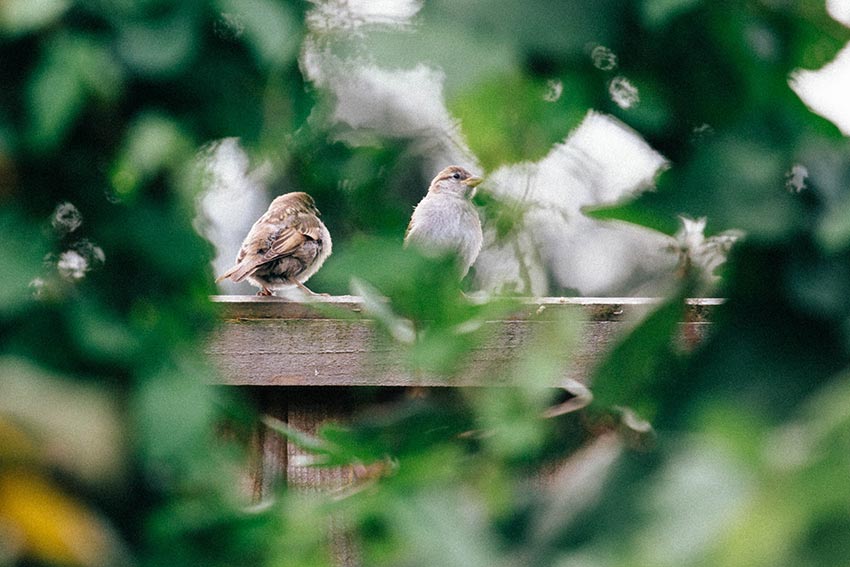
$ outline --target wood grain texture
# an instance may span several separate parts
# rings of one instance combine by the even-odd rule
[[[457,378],[449,381],[439,376],[411,374],[404,361],[404,350],[377,331],[374,322],[364,315],[362,302],[354,296],[320,297],[305,303],[276,298],[263,298],[252,296],[217,296],[212,299],[220,311],[222,323],[208,344],[207,353],[218,366],[220,383],[232,385],[276,386],[477,386],[501,384],[498,370],[515,361],[524,348],[545,325],[551,325],[551,316],[568,309],[582,319],[580,342],[564,377],[584,383],[596,364],[616,339],[656,305],[660,300],[641,298],[539,298],[526,300],[521,308],[504,319],[485,323],[483,343],[469,354],[469,359]],[[682,331],[683,344],[692,345],[705,335],[711,311],[721,300],[690,300]]]
[[[637,298],[540,298],[526,300],[518,310],[503,319],[484,323],[485,340],[470,353],[467,365],[454,380],[411,374],[404,358],[404,350],[384,336],[369,319],[359,298],[350,296],[311,298],[310,302],[295,302],[273,297],[218,296],[213,298],[222,322],[205,349],[219,369],[220,384],[248,386],[261,412],[313,436],[324,424],[349,422],[353,413],[364,408],[358,401],[359,386],[380,386],[382,392],[405,392],[390,387],[431,387],[509,385],[499,380],[539,332],[554,324],[552,316],[567,310],[580,319],[580,337],[562,379],[586,383],[594,368],[612,345],[657,305],[660,300]],[[329,494],[339,498],[363,485],[364,473],[351,467],[312,467],[312,456],[277,434],[260,425],[250,442],[253,456],[249,464],[249,489],[254,502],[270,497],[277,482],[286,482],[290,489],[313,494]],[[680,349],[694,348],[709,332],[712,313],[721,299],[690,300],[678,339]],[[335,515],[327,526],[328,549],[337,566],[356,567],[362,563],[358,546],[342,516]],[[567,462],[534,475],[535,490],[562,490],[564,483],[572,483],[574,473]]]
[[[286,388],[288,426],[315,437],[322,426],[328,423],[344,423],[350,420],[353,406],[352,401],[346,389],[336,388],[311,389],[307,388]],[[290,488],[307,493],[328,493],[341,495],[356,483],[355,473],[350,466],[316,466],[315,457],[295,444],[289,441],[285,461],[287,481]],[[328,548],[337,566],[354,567],[360,564],[358,547],[342,515],[335,515],[330,518],[327,528]]]

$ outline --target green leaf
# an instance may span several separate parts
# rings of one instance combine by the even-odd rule
[[[169,170],[183,164],[191,155],[193,148],[192,141],[177,122],[168,116],[158,113],[152,112],[138,116],[128,131],[122,150],[114,166],[111,177],[115,191],[121,197],[130,197],[154,176],[164,170]]]
[[[19,424],[29,433],[36,437],[40,449],[39,454],[46,462],[59,467],[92,484],[116,482],[123,472],[126,444],[124,424],[117,401],[108,390],[93,384],[86,385],[70,380],[68,376],[52,374],[26,360],[5,356],[0,358],[0,418],[10,419]]]
[[[450,110],[460,119],[465,138],[486,169],[491,170],[504,164],[538,160],[551,151],[553,145],[562,141],[584,118],[591,101],[588,85],[584,77],[571,74],[556,75],[547,80],[529,77],[514,72],[498,75],[466,91],[450,102]]]
[[[845,195],[844,199],[830,209],[821,221],[817,229],[817,235],[820,243],[826,250],[834,252],[846,248],[850,245],[850,195]]]
[[[382,297],[376,289],[364,281],[357,278],[352,278],[352,292],[362,298],[364,303],[364,312],[375,319],[396,341],[402,344],[412,344],[417,336],[411,321],[399,316],[392,311],[392,306],[388,304],[386,298]]]
[[[664,27],[673,19],[677,16],[695,7],[703,1],[701,0],[644,0],[641,4],[641,12],[642,20],[648,29],[656,29]]]
[[[609,352],[594,373],[591,383],[595,406],[610,409],[613,405],[633,408],[643,419],[651,419],[656,410],[657,392],[669,376],[666,366],[675,353],[675,338],[685,311],[685,292],[681,291],[677,295],[662,304],[650,314]]]
[[[209,373],[209,369],[203,367],[203,363],[183,356],[181,360],[167,362],[145,373],[134,394],[131,408],[138,446],[150,466],[155,467],[167,462],[173,466],[190,463],[195,456],[202,454],[213,431],[217,396],[211,385],[205,382],[203,377]]]
[[[270,429],[282,435],[291,441],[299,447],[315,454],[330,454],[334,452],[333,447],[325,441],[293,427],[282,421],[269,416],[263,416],[263,423]]]
[[[192,4],[188,3],[161,19],[126,20],[120,23],[118,39],[116,44],[119,56],[132,69],[143,76],[164,77],[172,77],[185,71],[196,55],[199,48],[198,36],[201,22],[200,13]]]
[[[42,270],[42,261],[48,249],[47,244],[42,234],[29,223],[9,210],[0,210],[0,231],[4,236],[0,243],[0,265],[4,266],[0,274],[0,317],[8,317],[17,313],[33,300],[34,291],[30,286]]]
[[[29,113],[28,138],[37,151],[49,151],[56,148],[64,139],[82,112],[89,97],[110,101],[115,99],[122,90],[123,78],[121,70],[107,48],[98,42],[88,37],[61,34],[47,45],[36,69],[30,77],[27,102]]]
[[[0,5],[0,31],[14,35],[22,34],[34,31],[49,25],[59,19],[67,11],[71,4],[70,0],[4,0]]]
[[[301,42],[301,33],[296,16],[288,4],[266,0],[219,0],[218,5],[222,15],[235,30],[238,35],[244,34],[248,44],[252,49],[259,62],[274,67],[281,67],[292,63],[297,55]]]
[[[592,218],[603,220],[618,220],[635,224],[656,230],[673,237],[680,228],[676,212],[667,206],[665,196],[659,196],[654,190],[643,193],[638,199],[634,199],[610,206],[583,208],[583,213]]]
[[[637,199],[607,207],[587,210],[588,214],[596,218],[618,219],[638,223],[671,235],[675,233],[677,216],[684,215],[695,218],[708,217],[707,235],[734,229],[744,230],[751,238],[781,240],[799,228],[804,221],[802,205],[786,188],[785,177],[791,166],[791,159],[781,150],[743,136],[730,135],[700,148],[688,162],[674,165],[659,178],[658,189],[641,194]]]
[[[411,558],[400,562],[409,565],[439,565],[443,567],[489,567],[499,564],[496,544],[481,503],[476,501],[474,495],[468,494],[453,485],[434,487],[432,491],[418,491],[408,495],[403,504],[397,500],[391,510],[394,530],[403,535],[409,546],[407,550]]]
[[[37,150],[51,150],[61,142],[83,109],[85,101],[85,88],[74,67],[70,63],[61,45],[54,45],[45,55],[31,78],[28,90],[28,102],[30,119],[29,132],[29,140]]]
[[[89,299],[80,298],[68,309],[69,321],[75,331],[73,337],[82,350],[93,358],[105,361],[129,365],[140,352],[141,342],[125,322],[115,313],[109,312],[103,305]]]

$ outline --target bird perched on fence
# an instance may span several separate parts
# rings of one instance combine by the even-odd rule
[[[479,254],[483,240],[482,230],[477,211],[471,200],[482,179],[474,176],[465,169],[458,166],[449,166],[443,170],[432,180],[427,194],[415,208],[405,235],[405,246],[414,245],[426,253],[435,254],[456,253],[461,277],[465,276]]]
[[[267,210],[255,223],[244,240],[237,256],[235,265],[216,279],[217,283],[228,278],[236,282],[246,279],[261,289],[256,295],[271,296],[273,291],[296,286],[306,292],[316,295],[303,284],[317,272],[332,251],[332,241],[328,230],[319,218],[320,214],[312,197],[304,192],[292,192],[275,198]]]

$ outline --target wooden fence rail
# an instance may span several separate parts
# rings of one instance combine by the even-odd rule
[[[220,312],[221,324],[208,345],[207,353],[217,367],[222,385],[249,389],[262,413],[311,434],[328,421],[345,422],[358,408],[356,391],[365,386],[383,388],[389,396],[398,395],[410,387],[425,388],[500,386],[495,369],[516,359],[550,315],[569,309],[581,320],[580,340],[561,382],[552,387],[585,383],[596,365],[616,340],[653,308],[659,300],[640,298],[528,298],[519,310],[500,320],[486,322],[487,337],[481,346],[472,351],[460,377],[449,382],[440,377],[410,373],[398,349],[378,332],[359,298],[351,296],[319,297],[308,303],[250,296],[215,296],[213,300]],[[349,468],[318,468],[309,466],[303,450],[259,425],[253,438],[253,456],[246,484],[253,500],[260,501],[277,481],[305,491],[341,490],[357,481],[355,471]],[[681,326],[681,340],[688,344],[700,341],[710,327],[711,312],[722,300],[712,299],[690,299]],[[357,565],[355,549],[342,534],[331,534],[333,550],[339,565]]]
[[[410,374],[406,369],[395,348],[376,332],[374,322],[362,313],[363,303],[354,296],[320,297],[311,303],[298,303],[275,298],[248,296],[217,296],[213,298],[224,322],[208,347],[208,353],[219,368],[223,382],[230,385],[327,387],[372,386],[470,386],[493,385],[492,367],[513,359],[528,344],[538,327],[547,323],[541,314],[567,310],[576,311],[582,320],[582,336],[567,377],[580,382],[585,382],[596,363],[616,338],[656,304],[657,300],[640,298],[541,298],[526,300],[524,308],[501,320],[486,322],[490,334],[485,343],[470,354],[468,367],[456,381],[448,382],[439,377]],[[691,299],[683,327],[683,337],[701,337],[707,327],[710,310],[721,302],[716,299]]]

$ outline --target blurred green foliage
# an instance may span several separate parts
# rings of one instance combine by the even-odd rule
[[[426,3],[414,31],[364,33],[378,63],[408,67],[423,60],[445,70],[448,105],[486,168],[538,158],[569,133],[588,107],[615,114],[672,161],[653,192],[591,214],[630,221],[673,233],[678,213],[708,217],[710,232],[743,227],[749,236],[733,250],[721,291],[726,298],[708,340],[693,352],[678,348],[675,339],[690,279],[614,349],[594,377],[595,404],[583,412],[543,420],[540,413],[559,399],[551,387],[573,354],[580,321],[555,321],[514,365],[498,370],[518,387],[438,392],[430,397],[388,403],[345,426],[327,426],[314,438],[270,420],[268,424],[333,464],[353,464],[367,472],[346,496],[316,497],[281,488],[272,507],[250,508],[236,486],[254,410],[232,392],[205,384],[213,371],[197,353],[213,324],[211,249],[192,226],[201,177],[193,163],[200,149],[214,140],[236,135],[253,155],[272,161],[278,177],[314,195],[335,237],[336,254],[315,281],[333,292],[348,291],[352,276],[387,337],[407,353],[410,369],[453,376],[482,337],[479,323],[516,307],[508,301],[477,303],[463,296],[443,262],[399,250],[410,206],[421,197],[423,148],[397,138],[358,148],[339,141],[326,123],[328,104],[304,79],[297,57],[306,33],[306,2],[6,0],[0,3],[0,314],[0,565],[327,565],[329,517],[356,536],[363,565],[846,565],[850,415],[850,147],[834,126],[809,112],[787,85],[792,70],[823,66],[850,38],[850,30],[831,20],[820,2],[709,2],[697,0]],[[621,75],[637,88],[641,100],[625,109],[610,97],[611,83]],[[794,164],[806,167],[805,190],[789,192],[785,180]],[[556,463],[564,465],[545,483],[535,475]],[[233,433],[215,434],[224,419]]]

